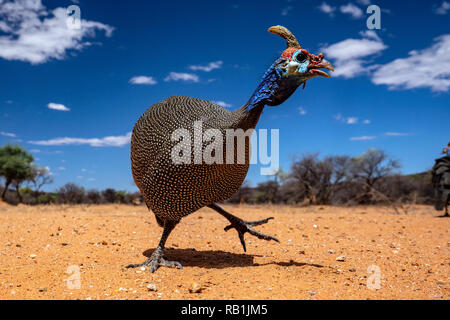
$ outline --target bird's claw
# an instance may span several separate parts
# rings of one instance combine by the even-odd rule
[[[245,253],[246,251],[246,246],[244,238],[244,234],[247,232],[256,237],[260,239],[271,241],[269,240],[273,240],[279,243],[279,240],[272,236],[264,234],[252,228],[252,227],[267,223],[270,219],[274,219],[272,216],[267,218],[255,221],[246,221],[239,219],[235,221],[231,222],[231,224],[225,227],[224,230],[227,231],[233,228],[237,230],[239,238]]]
[[[176,267],[182,270],[182,266],[179,262],[175,261],[171,261],[167,260],[163,257],[161,253],[156,253],[156,252],[152,254],[152,256],[142,263],[140,264],[131,264],[126,266],[125,268],[147,267],[151,268],[150,269],[150,272],[153,273],[161,266],[170,267]]]

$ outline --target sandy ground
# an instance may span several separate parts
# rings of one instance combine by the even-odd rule
[[[167,243],[166,257],[179,261],[183,266],[183,270],[162,267],[152,275],[148,270],[124,269],[125,264],[143,262],[156,247],[162,231],[157,225],[153,214],[145,208],[121,205],[83,206],[10,206],[0,203],[0,299],[449,299],[449,259],[450,239],[449,235],[450,219],[436,217],[441,214],[426,206],[415,207],[406,215],[395,215],[390,208],[370,207],[345,208],[327,207],[247,206],[224,206],[232,213],[250,221],[270,216],[276,219],[256,229],[277,237],[281,243],[263,241],[246,234],[248,253],[244,253],[235,230],[223,231],[228,221],[210,209],[203,209],[183,219],[173,232]]]

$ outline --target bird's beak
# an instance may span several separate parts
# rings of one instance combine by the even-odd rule
[[[315,76],[332,77],[329,74],[319,69],[327,69],[333,71],[334,71],[334,68],[330,62],[324,59],[322,59],[319,63],[315,64],[310,64],[308,67],[308,68],[312,74],[317,75]]]

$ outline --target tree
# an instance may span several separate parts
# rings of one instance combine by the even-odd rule
[[[318,157],[318,153],[313,154],[304,154],[301,159],[293,162],[291,170],[291,176],[299,185],[299,190],[302,190],[304,194],[304,198],[308,199],[310,204],[329,204],[331,196],[336,186],[350,175],[348,173],[351,163],[349,157],[345,156],[328,156],[321,160]]]
[[[357,182],[363,184],[363,193],[361,196],[361,202],[369,202],[372,198],[374,192],[379,194],[379,191],[375,189],[375,185],[382,179],[391,176],[401,167],[398,161],[392,159],[382,150],[370,148],[359,156],[353,158],[352,161],[351,174],[353,179]]]
[[[309,199],[309,204],[314,204],[316,201],[315,193],[316,195],[315,184],[317,180],[317,175],[316,170],[318,159],[318,154],[317,153],[313,154],[304,154],[300,160],[294,160],[294,161],[291,167],[291,175],[294,180],[299,184],[299,190],[303,190],[303,198]]]
[[[90,190],[86,192],[86,197],[90,204],[100,204],[102,200],[102,198],[100,192],[97,190]]]
[[[53,183],[53,176],[50,172],[49,168],[47,167],[35,167],[31,170],[33,171],[33,176],[31,177],[31,181],[33,184],[35,188],[35,192],[38,194],[40,190],[45,184],[49,184]]]
[[[106,202],[110,203],[114,203],[116,200],[116,191],[114,189],[110,188],[109,188],[102,191],[102,195]]]
[[[352,159],[348,156],[342,155],[344,156],[338,156],[328,157],[331,159],[333,166],[332,184],[336,185],[346,180],[350,180],[351,178]]]
[[[15,186],[17,194],[21,201],[20,188],[20,184],[24,181],[31,178],[33,174],[32,168],[33,156],[20,146],[16,145],[12,145],[8,144],[0,149],[0,176],[5,179],[5,185],[1,196],[2,200],[5,200],[5,196],[8,189],[11,184]]]
[[[61,187],[57,190],[58,196],[58,201],[62,203],[69,203],[76,204],[83,203],[85,199],[85,192],[84,188],[79,186],[74,183],[66,183],[65,185]]]
[[[277,194],[278,192],[279,187],[279,183],[277,181],[269,180],[268,181],[262,182],[257,185],[256,190],[255,196],[258,203],[274,203],[278,202]]]
[[[289,175],[288,173],[284,171],[282,167],[278,168],[280,169],[275,170],[273,174],[274,180],[275,182],[280,183],[278,182],[283,182],[285,180],[289,177]]]
[[[123,190],[120,190],[115,193],[115,198],[117,202],[122,203],[126,203],[126,198],[127,192]]]

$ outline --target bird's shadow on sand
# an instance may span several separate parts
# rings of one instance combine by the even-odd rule
[[[192,248],[186,249],[165,248],[164,251],[164,256],[169,260],[174,260],[180,262],[183,267],[196,267],[220,269],[234,267],[254,267],[268,265],[276,265],[288,267],[289,266],[310,266],[320,268],[324,267],[322,265],[298,262],[292,260],[283,262],[284,261],[276,261],[260,264],[254,262],[254,257],[261,257],[257,255],[245,254],[239,254],[217,250],[210,250],[198,251]],[[143,252],[143,256],[150,257],[155,249],[149,249]]]

